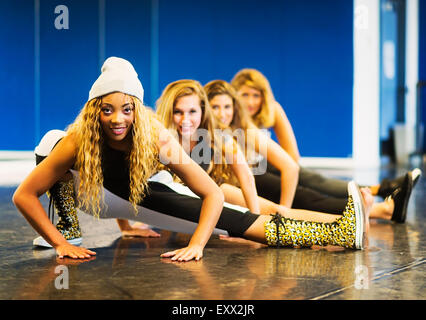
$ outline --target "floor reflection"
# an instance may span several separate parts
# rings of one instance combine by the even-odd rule
[[[183,263],[160,258],[161,253],[186,246],[191,235],[161,231],[161,238],[127,238],[121,237],[115,222],[97,221],[85,216],[80,217],[85,232],[83,244],[98,254],[86,260],[60,259],[55,256],[54,250],[34,250],[30,245],[35,234],[9,201],[14,189],[0,189],[0,285],[0,299],[209,299],[220,300],[233,299],[260,300],[289,299],[388,299],[408,297],[418,299],[425,299],[423,271],[425,258],[426,200],[425,196],[426,182],[423,176],[414,192],[405,224],[396,224],[390,221],[374,220],[370,221],[369,247],[364,251],[344,249],[336,247],[315,247],[311,249],[271,248],[246,240],[235,238],[221,239],[215,236],[207,243],[202,260]],[[68,271],[69,289],[57,288],[64,284],[63,269]]]

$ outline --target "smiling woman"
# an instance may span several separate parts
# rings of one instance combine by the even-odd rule
[[[112,143],[117,148],[129,147],[124,144],[116,142],[123,141],[127,143],[131,143],[131,135],[128,134],[132,128],[132,125],[134,121],[134,105],[131,97],[125,94],[117,92],[116,94],[107,96],[102,99],[100,118],[101,126],[104,132],[110,140],[111,145]]]
[[[179,133],[183,138],[191,138],[195,133],[201,122],[202,113],[200,105],[200,98],[196,95],[187,95],[189,96],[184,96],[177,100],[176,104],[173,111],[173,121],[176,125]]]
[[[67,183],[65,189],[54,197],[55,205],[70,208],[75,214],[75,206],[83,207],[87,213],[108,218],[108,212],[104,205],[104,186],[130,202],[134,209],[142,202],[147,208],[161,210],[168,215],[175,213],[186,200],[179,197],[172,198],[174,194],[163,189],[154,182],[148,182],[149,177],[153,175],[159,162],[159,155],[167,159],[169,156],[163,152],[162,145],[178,154],[182,152],[179,145],[170,135],[163,141],[159,141],[159,132],[164,128],[155,118],[153,113],[143,106],[143,88],[132,65],[124,59],[112,57],[105,61],[102,72],[89,93],[89,100],[83,108],[75,121],[62,136],[55,135],[60,139],[50,144],[44,158],[17,189],[13,197],[14,203],[29,222],[50,245],[54,247],[60,257],[85,258],[96,253],[90,250],[74,246],[66,241],[67,230],[75,225],[65,224],[68,229],[54,227],[47,217],[38,197],[64,178],[70,179],[69,170],[77,172],[80,181],[77,186],[77,194],[74,196],[72,183]],[[188,247],[164,254],[172,259],[188,260],[201,258],[203,249],[218,219],[223,204],[223,196],[220,190],[197,165],[190,163],[183,165],[171,159],[170,166],[201,198],[193,208],[191,217],[185,218],[199,222]],[[126,221],[119,221],[120,229],[127,232],[132,229]],[[170,207],[159,207],[168,196]],[[69,210],[64,218],[68,223]],[[199,188],[195,182],[203,182]],[[133,235],[140,235],[136,229]],[[78,203],[72,202],[75,197]],[[174,206],[173,199],[178,202]],[[47,140],[43,138],[41,144]]]
[[[311,210],[324,210],[331,213],[339,214],[346,204],[347,192],[347,181],[323,176],[314,170],[302,167],[298,163],[300,158],[297,141],[291,124],[283,108],[275,99],[268,79],[259,71],[255,69],[242,69],[236,73],[231,82],[234,88],[247,108],[252,121],[260,128],[273,130],[277,137],[278,148],[289,155],[299,168],[299,174],[293,204],[295,208]],[[416,182],[415,176],[419,169],[415,170],[391,181],[386,179],[378,185],[369,186],[370,192],[375,196],[380,196],[388,201],[374,204],[370,217],[389,219],[398,222],[404,222],[411,191]],[[276,164],[270,163],[265,174],[256,176],[256,183],[260,195],[270,200],[277,202],[282,197],[276,187],[278,181],[283,172]]]
[[[218,94],[213,97],[210,101],[211,107],[215,115],[220,121],[224,126],[229,127],[234,117],[234,113],[233,102],[232,97],[226,94]]]
[[[143,215],[136,215],[139,205],[160,215],[171,217],[197,224],[187,247],[163,253],[161,257],[184,261],[201,258],[205,247],[215,227],[225,230],[231,235],[273,245],[291,246],[295,245],[310,246],[317,244],[331,244],[360,249],[364,246],[364,234],[368,225],[369,201],[364,208],[356,186],[352,183],[350,191],[352,198],[342,216],[332,223],[299,222],[276,215],[272,217],[223,207],[224,196],[222,191],[203,169],[188,156],[178,142],[143,104],[143,88],[132,65],[124,59],[112,57],[105,61],[102,72],[89,93],[89,99],[74,122],[63,136],[50,144],[46,155],[16,190],[13,199],[14,204],[36,231],[55,249],[59,257],[88,258],[96,252],[67,242],[67,227],[74,227],[76,222],[68,219],[78,206],[88,213],[103,218],[117,218],[121,231],[137,236],[142,234],[128,224],[129,209],[133,209],[134,220],[140,220]],[[38,197],[54,188],[56,184],[65,181],[54,198],[55,205],[66,208],[63,228],[55,227],[49,219]],[[196,196],[180,194],[165,184],[152,179],[160,164],[160,159],[166,160],[167,166]],[[203,112],[200,124],[212,128],[213,118],[206,107],[208,101],[202,87],[198,85],[202,100],[183,100],[181,107],[197,110],[190,103],[198,101]],[[113,212],[105,206],[107,190],[131,205]],[[70,171],[75,172],[78,179],[76,196],[70,176]],[[310,238],[304,239],[295,238],[296,232],[308,233]],[[296,224],[297,230],[290,226]]]
[[[322,222],[334,222],[338,220],[339,216],[316,212],[289,209],[257,196],[255,180],[244,157],[244,153],[226,130],[222,131],[216,130],[219,125],[213,116],[233,122],[248,124],[243,131],[258,129],[249,120],[244,111],[235,109],[234,104],[238,104],[237,94],[231,86],[223,81],[213,81],[206,85],[204,90],[198,81],[184,79],[173,82],[166,86],[157,102],[156,108],[159,118],[170,131],[177,136],[182,145],[189,139],[191,143],[184,149],[212,178],[221,188],[225,197],[225,206],[234,205],[249,208],[250,212],[266,215],[277,213],[287,218],[292,218],[305,221],[309,223]],[[210,157],[202,157],[202,162],[199,162],[198,151],[203,150],[205,154],[208,148],[214,150],[208,153]],[[185,120],[190,130],[183,131]],[[222,137],[225,137],[225,143],[221,145]],[[221,123],[220,127],[224,127],[225,123]],[[172,185],[171,178],[168,183]],[[199,131],[206,133],[201,135]]]

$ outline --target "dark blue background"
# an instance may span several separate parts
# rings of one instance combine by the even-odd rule
[[[235,0],[202,1],[190,0],[158,0],[158,7],[152,5],[157,1],[105,0],[105,43],[100,42],[99,15],[99,1],[40,0],[40,55],[37,63],[34,47],[34,0],[2,0],[0,4],[0,96],[2,103],[3,137],[0,141],[0,150],[32,150],[42,135],[50,129],[63,129],[72,122],[87,99],[91,85],[100,73],[101,57],[120,56],[131,61],[139,75],[145,90],[145,103],[153,106],[160,93],[169,82],[184,78],[197,79],[203,84],[214,79],[230,80],[239,69],[247,67],[256,68],[263,72],[269,79],[276,98],[285,109],[294,129],[302,156],[327,157],[349,157],[352,152],[353,29],[353,0],[285,0],[281,1]],[[54,7],[63,4],[69,8],[70,30],[57,30],[54,26]],[[425,50],[425,3],[421,0],[421,33],[420,53]],[[426,78],[426,63],[420,55],[420,77]],[[40,63],[40,78],[35,77],[35,64]],[[38,94],[40,122],[37,123]],[[158,34],[154,19],[158,18]]]

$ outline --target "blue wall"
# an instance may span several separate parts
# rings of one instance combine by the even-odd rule
[[[50,129],[63,129],[74,120],[81,108],[87,100],[88,94],[92,84],[98,75],[98,6],[97,1],[67,0],[69,1],[44,0],[40,2],[40,132],[41,136]],[[57,30],[54,26],[54,20],[57,15],[54,14],[55,7],[60,4],[65,5],[69,8],[69,29]]]
[[[303,156],[318,156],[347,157],[352,151],[353,31],[352,27],[353,7],[352,1],[329,0],[325,1],[308,0],[300,1],[296,0],[272,2],[272,5],[260,7],[261,2],[252,0],[238,1],[216,1],[209,4],[187,0],[185,1],[160,1],[160,87],[164,88],[169,82],[182,78],[193,78],[205,83],[214,79],[231,80],[232,76],[241,68],[250,67],[259,69],[268,77],[277,100],[282,104],[292,124]],[[260,14],[265,17],[262,21],[257,21]]]
[[[0,150],[5,149],[15,149],[22,150],[34,148],[35,138],[35,125],[34,121],[35,117],[34,76],[34,6],[32,1],[0,1],[0,98],[2,102],[2,116],[4,129],[0,143]]]
[[[150,1],[130,0],[123,1],[121,0],[107,0],[105,3],[105,24],[106,28],[105,33],[105,57],[114,56],[122,57],[131,61],[136,70],[144,88],[144,99],[146,103],[151,105],[152,101],[150,80],[150,63],[151,59],[150,52],[150,34],[151,22],[150,15],[151,5]]]
[[[169,82],[184,78],[194,78],[204,84],[213,79],[230,80],[239,69],[246,67],[257,68],[268,77],[277,99],[285,109],[294,129],[302,156],[347,157],[352,153],[353,18],[353,0],[285,0],[281,1],[235,0],[202,1],[190,0],[155,0],[147,1],[125,0],[105,0],[104,13],[99,8],[103,1],[61,0],[40,0],[40,55],[38,61],[34,55],[34,0],[5,0],[0,2],[0,86],[1,101],[19,101],[19,112],[14,113],[6,124],[6,131],[11,133],[10,139],[1,139],[0,150],[31,150],[41,135],[51,128],[65,128],[75,117],[86,100],[91,85],[99,74],[100,60],[111,55],[124,57],[133,63],[145,87],[145,103],[152,106],[163,89]],[[69,8],[70,30],[56,30],[54,26],[54,7],[61,4]],[[40,77],[34,77],[36,63],[40,63]],[[99,17],[105,17],[105,29],[100,29]],[[158,17],[158,38],[151,37],[156,34],[156,17]],[[37,123],[37,105],[41,120]]]

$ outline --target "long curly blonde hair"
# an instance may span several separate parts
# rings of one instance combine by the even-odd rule
[[[79,173],[80,179],[77,196],[79,207],[83,207],[91,211],[98,218],[104,204],[102,162],[102,146],[105,141],[104,134],[100,124],[100,116],[102,101],[102,96],[88,101],[82,109],[74,122],[67,128],[67,134],[72,134],[76,140],[77,149],[75,166]],[[129,163],[130,187],[130,193],[129,200],[137,214],[137,206],[143,199],[147,192],[147,181],[151,175],[155,172],[158,165],[158,149],[156,144],[158,137],[158,133],[152,124],[154,114],[146,108],[138,98],[130,96],[134,109],[134,122],[130,133],[132,136],[132,146],[127,158]]]
[[[208,132],[213,153],[220,156],[220,163],[215,163],[211,162],[207,172],[214,181],[219,185],[228,181],[234,180],[234,175],[231,167],[227,162],[225,154],[225,145],[221,143],[222,141],[220,136],[216,135],[214,131],[217,127],[217,124],[206,94],[202,86],[198,81],[184,79],[173,82],[166,86],[156,104],[156,110],[159,120],[163,122],[164,126],[171,131],[173,135],[178,136],[177,128],[173,120],[173,111],[178,99],[184,96],[197,95],[200,100],[200,106],[202,111],[202,115],[199,129],[204,129]]]

